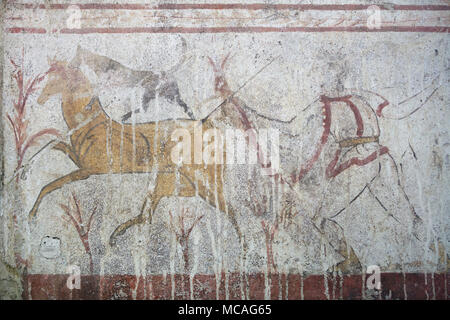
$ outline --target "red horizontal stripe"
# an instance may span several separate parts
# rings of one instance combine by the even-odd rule
[[[11,27],[13,28],[8,28],[7,31],[9,33],[17,33],[40,34],[44,34],[46,33],[46,29],[42,28],[29,28],[15,27]]]
[[[25,288],[23,295],[23,299],[102,299],[106,300],[112,299],[119,294],[127,299],[172,299],[172,290],[176,292],[175,299],[189,299],[191,292],[189,277],[182,274],[137,276],[133,275],[81,275],[81,284],[80,289],[71,290],[67,288],[68,274],[31,274],[23,277]],[[319,275],[273,274],[269,276],[270,299],[319,299],[351,299],[356,300],[374,297],[366,297],[365,289],[368,276],[359,274],[329,276]],[[437,299],[444,300],[448,299],[447,290],[447,283],[448,279],[446,273],[381,273],[381,290],[374,296],[379,299]],[[215,275],[197,274],[193,276],[193,284],[192,293],[194,299],[216,299],[218,294],[218,299],[225,299],[227,294],[229,299],[265,299],[265,273],[245,274],[245,281],[240,273],[228,273],[226,281],[224,272],[218,280]],[[244,285],[244,296],[241,295],[241,285]]]
[[[446,33],[450,32],[450,27],[430,26],[388,26],[377,29],[370,29],[366,27],[138,27],[116,28],[92,28],[70,29],[65,28],[58,30],[52,30],[52,33],[71,34],[119,34],[142,33],[266,33],[270,32],[274,33],[278,32],[282,33],[287,32],[303,32],[307,33],[318,32],[414,32],[437,33]],[[10,33],[46,33],[46,30],[42,28],[21,28],[13,27],[6,30]]]
[[[156,5],[127,3],[129,4],[99,3],[75,3],[73,4],[14,4],[15,7],[21,6],[27,9],[66,9],[71,5],[77,5],[81,10],[100,9],[125,10],[189,10],[193,9],[200,10],[223,10],[227,9],[258,10],[316,10],[320,11],[327,10],[348,10],[352,11],[359,10],[365,10],[371,5],[347,4],[325,4],[321,5],[309,4],[244,4],[237,3],[225,4],[164,4]],[[450,6],[446,5],[396,5],[388,6],[378,5],[379,9],[386,10],[411,11],[435,11],[450,10]]]

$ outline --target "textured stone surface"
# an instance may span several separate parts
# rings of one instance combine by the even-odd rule
[[[449,94],[448,83],[450,8],[445,1],[404,1],[370,7],[372,1],[320,1],[312,5],[292,1],[242,4],[212,0],[206,3],[169,2],[79,2],[75,7],[64,1],[3,2],[2,12],[2,171],[0,297],[6,299],[216,299],[447,299],[449,234]],[[256,164],[196,163],[195,129],[253,130],[260,137],[265,128],[278,135],[269,137],[267,151],[263,140],[243,143],[273,157],[269,171],[258,156]],[[193,145],[191,164],[176,165],[170,157],[177,141],[171,141],[175,129],[187,129]],[[382,274],[380,291],[367,288],[367,267],[377,266]],[[279,170],[275,170],[275,149],[279,154]],[[225,161],[231,156],[224,148]]]

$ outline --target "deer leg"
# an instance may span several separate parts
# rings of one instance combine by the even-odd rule
[[[227,216],[234,228],[237,234],[239,241],[242,246],[243,254],[244,266],[248,249],[247,243],[240,227],[236,218],[236,215],[234,210],[230,204],[227,205],[225,201],[224,195],[222,190],[218,195],[219,208],[222,212],[227,213]]]
[[[218,192],[218,198],[219,210],[227,214],[227,216],[235,230],[241,243],[244,245],[244,249],[246,249],[246,247],[243,235],[236,218],[235,212],[231,205],[227,205],[225,201],[225,198],[222,192]]]
[[[39,206],[43,198],[48,194],[55,190],[59,189],[64,185],[71,182],[87,179],[91,174],[90,170],[84,169],[79,169],[53,181],[48,184],[42,188],[39,195],[34,204],[34,205],[29,214],[29,218],[32,219],[36,214]]]

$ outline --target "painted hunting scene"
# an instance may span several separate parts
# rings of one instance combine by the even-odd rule
[[[209,5],[143,5],[83,4],[76,6],[4,5],[2,104],[2,181],[0,294],[10,299],[447,299],[450,154],[449,117],[448,26],[439,17],[448,15],[450,8],[400,5],[385,14],[380,28],[372,30],[367,22],[368,6],[344,5],[336,11],[332,5],[214,4]],[[372,285],[371,274],[382,274]],[[404,13],[413,20],[396,20]],[[82,22],[74,27],[73,16]],[[47,18],[56,22],[46,25]]]

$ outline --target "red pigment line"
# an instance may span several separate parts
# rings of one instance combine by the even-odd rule
[[[357,106],[350,101],[351,95],[340,97],[328,97],[322,94],[320,100],[323,104],[323,109],[324,115],[323,124],[324,130],[320,141],[317,146],[313,156],[309,160],[304,167],[302,167],[297,175],[294,173],[291,174],[292,183],[296,183],[299,181],[310,171],[314,164],[318,159],[326,143],[327,143],[330,132],[331,124],[331,102],[342,102],[347,104],[351,110],[355,118],[357,125],[357,136],[361,137],[363,133],[364,129],[362,118]],[[329,164],[326,171],[327,178],[334,177],[354,164],[361,166],[373,161],[377,156],[376,152],[363,160],[357,158],[353,158],[339,166],[336,170],[334,169],[339,158],[340,150],[335,153],[335,157]],[[388,148],[383,147],[378,155],[381,155],[388,151]],[[373,159],[370,157],[376,157]]]
[[[278,32],[282,33],[289,32],[303,32],[307,33],[322,32],[410,32],[435,33],[446,33],[450,32],[450,27],[428,26],[392,26],[390,27],[382,27],[379,29],[370,29],[366,27],[135,27],[113,28],[92,28],[70,29],[64,28],[59,30],[52,30],[53,33],[72,34],[91,34],[95,33],[100,34],[153,33],[261,33]],[[20,29],[25,33],[46,33],[44,32],[35,32],[32,30],[42,30],[35,28],[9,28],[15,30]]]
[[[240,98],[234,97],[230,100],[238,111],[241,117],[241,122],[246,130],[251,130],[248,138],[253,145],[257,151],[257,155],[258,161],[262,168],[266,168],[266,169],[271,167],[271,162],[265,163],[264,159],[268,160],[263,153],[258,140],[255,136],[256,131],[243,108],[240,106],[244,104],[240,102]]]
[[[44,34],[46,33],[46,29],[42,28],[30,28],[14,27],[10,27],[12,28],[8,28],[7,31],[9,33],[19,33],[36,34]]]
[[[326,170],[326,174],[327,178],[331,178],[335,177],[353,165],[359,166],[363,166],[373,161],[380,156],[387,153],[389,150],[387,147],[383,146],[379,150],[375,151],[365,158],[361,159],[356,157],[354,157],[341,164],[336,168],[335,167],[338,161],[341,151],[340,149],[335,152],[335,157],[329,164]]]
[[[356,123],[357,123],[357,131],[356,135],[359,137],[361,137],[363,133],[364,129],[364,127],[361,114],[360,114],[359,110],[354,103],[349,100],[351,98],[348,98],[344,100],[344,101],[350,108],[354,115]]]
[[[347,104],[353,113],[354,115],[357,126],[357,136],[361,137],[363,133],[364,129],[362,118],[362,117],[356,105],[350,100],[352,98],[351,94],[346,96],[340,97],[333,97],[335,98],[323,96],[321,97],[321,101],[325,103],[329,108],[329,103],[332,102],[342,102]]]
[[[127,3],[129,4],[98,3],[50,4],[46,5],[42,4],[29,4],[23,3],[21,4],[14,4],[14,6],[21,6],[26,9],[45,9],[62,10],[66,9],[71,5],[77,6],[82,10],[97,10],[101,9],[120,10],[288,10],[311,11],[357,11],[366,10],[371,5],[349,4],[326,4],[322,5],[306,4],[265,4],[261,3],[249,4],[232,3],[228,4],[181,4],[173,3],[156,5]],[[382,10],[413,11],[446,11],[450,10],[450,6],[446,5],[397,5],[389,6],[377,5]]]
[[[379,105],[376,111],[376,115],[379,117],[383,116],[382,115],[382,110],[389,105],[389,103],[386,99],[384,102]]]
[[[119,293],[126,299],[171,299],[173,288],[186,298],[190,296],[190,287],[184,274],[152,275],[142,276],[122,274],[96,275],[80,275],[81,290],[70,290],[67,286],[68,274],[27,274],[22,279],[27,289],[23,291],[23,298],[38,300],[56,299],[60,300],[79,299],[83,300],[112,299]],[[287,289],[286,296],[280,295],[284,299],[304,299],[308,300],[317,299],[328,299],[324,292],[331,286],[329,282],[327,287],[323,275],[314,274],[306,275],[291,273],[272,272],[269,276],[260,272],[256,273],[246,273],[246,282],[244,286],[248,289],[250,299],[264,299],[265,286],[264,279],[269,277],[269,286],[272,299],[278,299],[280,292]],[[395,300],[402,299],[427,300],[427,292],[435,291],[435,300],[447,300],[447,272],[427,274],[417,272],[409,273],[381,272],[382,289],[378,292],[380,299],[390,299]],[[229,293],[229,299],[234,300],[242,299],[240,288],[243,284],[240,272],[221,272],[222,281],[218,281],[217,276],[213,274],[194,274],[194,282],[199,284],[192,287],[194,299],[216,300],[216,291],[220,292],[220,298],[225,300],[225,292]],[[369,275],[354,274],[336,275],[337,291],[342,292],[332,296],[335,300],[339,294],[341,299],[365,299],[362,291]],[[304,295],[300,291],[302,286]],[[172,278],[174,281],[165,281]],[[204,290],[205,287],[212,290]]]
[[[255,10],[294,10],[307,11],[305,10],[314,11],[314,10],[321,11],[336,11],[349,10],[354,11],[365,10],[371,6],[369,5],[347,4],[338,5],[334,4],[315,5],[313,4],[240,4],[237,3],[233,4],[162,4],[157,6],[157,9],[176,10],[199,9],[213,9],[217,10],[230,9]],[[410,11],[436,10],[450,10],[450,6],[442,5],[395,5],[390,8],[387,6],[379,5],[378,7],[382,10],[406,10]]]
[[[292,183],[296,183],[301,180],[302,180],[305,175],[311,170],[314,164],[318,159],[323,149],[325,144],[327,143],[330,132],[331,124],[331,102],[333,98],[329,98],[324,95],[320,96],[320,100],[323,104],[324,113],[323,116],[323,127],[324,129],[320,140],[312,157],[308,161],[305,166],[301,168],[298,174],[292,173],[291,176]]]

